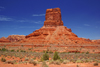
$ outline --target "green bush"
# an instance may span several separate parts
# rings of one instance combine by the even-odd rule
[[[14,52],[16,50],[11,50],[11,52]]]
[[[6,59],[5,58],[1,58],[2,63],[3,62],[6,62]]]
[[[89,54],[88,50],[86,53],[87,54]]]
[[[9,51],[7,49],[3,48],[2,47],[2,51]]]
[[[59,60],[60,58],[57,52],[55,52],[53,58],[53,60]]]
[[[21,52],[25,52],[27,51],[21,50],[19,51]]]
[[[49,60],[49,55],[46,53],[44,54],[42,59],[45,60]]]

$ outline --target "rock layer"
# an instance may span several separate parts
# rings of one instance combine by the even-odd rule
[[[4,37],[0,38],[0,43],[3,42],[7,42],[5,43],[10,42],[11,42],[11,41]]]
[[[10,35],[6,38],[12,42],[17,42],[22,40],[25,39],[25,35]]]
[[[63,21],[61,19],[61,13],[60,8],[56,8],[52,9],[47,9],[46,12],[44,24],[44,26],[38,30],[37,30],[30,34],[26,36],[24,40],[21,41],[22,44],[23,42],[26,43],[31,43],[35,45],[39,44],[40,46],[40,44],[43,45],[60,45],[75,44],[93,44],[94,42],[89,39],[81,38],[80,38],[75,34],[72,32],[72,30],[64,26],[63,25]]]
[[[4,37],[0,38],[0,42],[17,42],[22,40],[26,38],[25,37],[24,35],[10,35],[6,38]]]
[[[63,21],[61,19],[61,13],[60,8],[56,8],[52,9],[47,9],[46,12],[44,24],[44,26],[50,27],[55,26],[63,26]]]

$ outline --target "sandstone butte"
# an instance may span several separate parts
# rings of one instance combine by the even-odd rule
[[[83,38],[79,38],[76,34],[73,33],[71,29],[70,29],[65,26],[64,26],[61,16],[61,12],[60,8],[56,8],[52,9],[48,9],[46,10],[45,19],[43,27],[39,28],[41,29],[36,30],[32,33],[26,36],[25,39],[20,41],[20,43],[28,43],[26,44],[30,43],[34,45],[69,45],[74,44],[72,45],[80,44],[78,45],[86,44],[84,45],[89,44],[99,44],[95,41],[91,41],[93,40]]]

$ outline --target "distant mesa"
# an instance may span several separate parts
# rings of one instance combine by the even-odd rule
[[[4,42],[8,43],[11,42],[11,41],[4,37],[0,38],[0,43]]]
[[[4,37],[0,38],[0,42],[17,42],[22,40],[25,39],[25,35],[10,35],[6,38]]]
[[[26,36],[25,39],[20,41],[22,43],[30,43],[35,45],[39,45],[37,44],[42,45],[68,45],[72,44],[76,45],[77,44],[82,44],[80,45],[85,44],[91,44],[96,43],[90,40],[91,39],[80,38],[75,34],[72,32],[72,30],[64,26],[63,27],[63,22],[61,18],[61,12],[60,8],[54,8],[52,9],[47,9],[46,12],[45,19],[43,27],[42,27],[38,30],[36,30],[32,33]]]

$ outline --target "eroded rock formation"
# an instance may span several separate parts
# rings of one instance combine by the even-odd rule
[[[17,42],[22,40],[25,39],[25,35],[10,35],[6,38],[12,42]]]
[[[6,42],[11,42],[11,41],[4,37],[3,37],[1,38],[0,39],[0,43],[4,42],[8,43]]]
[[[57,26],[63,26],[63,21],[61,19],[61,13],[60,8],[55,8],[53,9],[47,9],[46,12],[44,24],[44,26],[48,26],[46,27],[50,26],[48,27]]]
[[[40,44],[43,45],[66,45],[69,44],[67,45],[72,44],[81,44],[79,45],[84,44],[93,44],[94,42],[89,39],[81,38],[80,38],[75,34],[72,32],[72,30],[64,26],[63,25],[63,21],[61,19],[61,13],[60,8],[56,8],[52,9],[47,9],[46,12],[44,24],[45,25],[41,28],[26,36],[25,39],[20,42],[23,43],[23,42],[26,43],[31,43],[35,45],[39,44],[40,46]]]
[[[4,37],[0,38],[0,42],[17,42],[22,40],[26,38],[25,37],[24,35],[10,35],[6,38]]]

